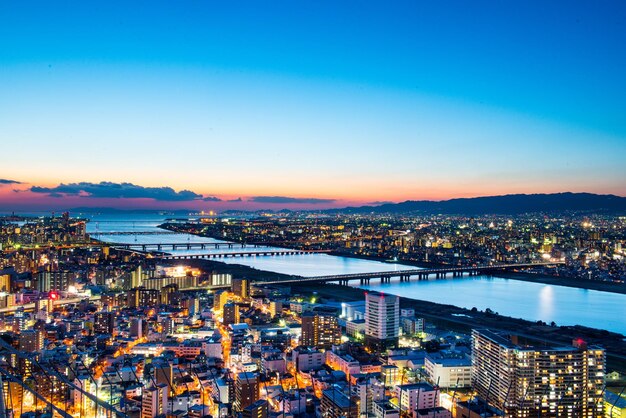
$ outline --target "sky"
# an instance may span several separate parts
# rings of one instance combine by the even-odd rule
[[[15,210],[84,207],[229,209],[234,208],[320,208],[394,201],[453,198],[517,193],[586,192],[626,195],[626,2],[620,1],[484,1],[398,2],[188,1],[164,2],[26,1],[0,3],[0,210]]]

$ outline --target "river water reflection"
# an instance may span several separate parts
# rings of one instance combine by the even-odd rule
[[[567,287],[534,283],[494,277],[478,276],[452,279],[404,282],[395,281],[385,284],[374,281],[364,288],[395,294],[410,298],[483,310],[489,308],[501,314],[536,321],[555,322],[560,325],[573,325],[578,324],[626,334],[626,295]],[[320,254],[307,255],[290,255],[271,257],[226,258],[219,260],[229,263],[246,265],[257,269],[293,275],[312,276],[398,270],[415,267],[398,264]],[[166,216],[154,215],[101,215],[93,217],[87,228],[90,233],[117,231],[161,231],[157,226],[165,221]],[[223,241],[186,234],[160,234],[156,235],[101,235],[102,239],[126,243],[219,242]],[[177,254],[210,252],[255,251],[254,247],[243,250],[239,249],[202,250],[198,249],[171,251]]]

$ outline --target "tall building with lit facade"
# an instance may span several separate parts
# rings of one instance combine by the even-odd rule
[[[567,417],[596,418],[603,417],[603,403],[601,399],[605,378],[605,351],[598,347],[589,347],[582,341],[575,341],[572,347],[535,347],[521,346],[498,334],[488,330],[474,330],[472,334],[472,385],[480,397],[487,400],[489,404],[505,411],[506,415],[515,418],[538,417]]]
[[[235,390],[235,411],[242,411],[249,406],[259,400],[259,384],[257,375],[249,372],[242,372],[237,375]]]
[[[23,307],[19,307],[15,312],[13,320],[13,328],[14,332],[19,333],[24,330],[26,329],[26,321],[27,319],[26,314]]]
[[[239,323],[240,321],[239,306],[234,303],[230,302],[223,305],[223,325],[226,326]]]
[[[153,289],[148,289],[141,287],[128,290],[126,294],[127,298],[127,306],[131,308],[142,307],[149,306],[158,305],[161,300],[161,294],[159,290]]]
[[[249,291],[250,287],[249,280],[245,279],[232,279],[231,284],[231,292],[239,296],[244,299],[249,297]]]
[[[112,334],[115,327],[115,317],[114,313],[110,312],[102,311],[104,312],[98,312],[94,314],[94,334]]]
[[[19,349],[22,351],[32,353],[40,352],[44,347],[44,336],[42,331],[32,330],[23,330],[19,335]]]
[[[312,312],[309,311],[302,314],[302,333],[300,341],[301,345],[329,349],[333,345],[337,345],[341,343],[341,330],[336,316],[331,314]]]
[[[367,346],[378,348],[383,348],[397,345],[399,334],[400,319],[399,301],[399,297],[392,295],[386,295],[376,292],[367,292],[365,304],[365,342]]]
[[[141,418],[153,418],[167,412],[168,390],[168,386],[164,384],[158,384],[147,388],[144,390],[141,405]]]

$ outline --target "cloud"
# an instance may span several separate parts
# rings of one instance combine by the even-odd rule
[[[95,198],[146,198],[161,201],[192,201],[196,200],[213,201],[220,201],[215,197],[206,197],[189,190],[176,191],[170,187],[146,187],[137,185],[130,183],[116,183],[103,181],[99,183],[84,182],[64,184],[62,183],[55,187],[44,187],[34,186],[30,188],[30,192],[45,194],[52,197],[77,196]]]
[[[389,204],[394,204],[394,202],[390,201],[373,201],[375,202],[370,202],[366,204],[368,205],[377,206]]]
[[[15,180],[5,179],[0,179],[0,185],[18,184],[22,184],[23,183]]]
[[[307,198],[299,198],[279,196],[256,196],[249,199],[249,201],[258,203],[275,204],[328,204],[337,201],[334,199]]]
[[[200,200],[207,202],[220,202],[223,200],[219,198],[214,196],[206,196],[208,197],[204,197]]]
[[[240,197],[239,197],[235,199],[228,200],[228,202],[241,202],[244,200]]]

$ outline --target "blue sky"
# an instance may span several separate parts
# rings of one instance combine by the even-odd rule
[[[128,182],[147,187],[165,186],[229,200],[241,197],[272,196],[329,199],[339,203],[469,196],[520,192],[585,191],[626,195],[626,5],[622,2],[379,2],[90,2],[80,1],[36,2],[0,3],[0,140],[6,153],[0,177],[23,182],[23,194],[1,185],[0,198],[8,202],[48,197],[27,191],[31,186],[53,187],[61,183]]]

